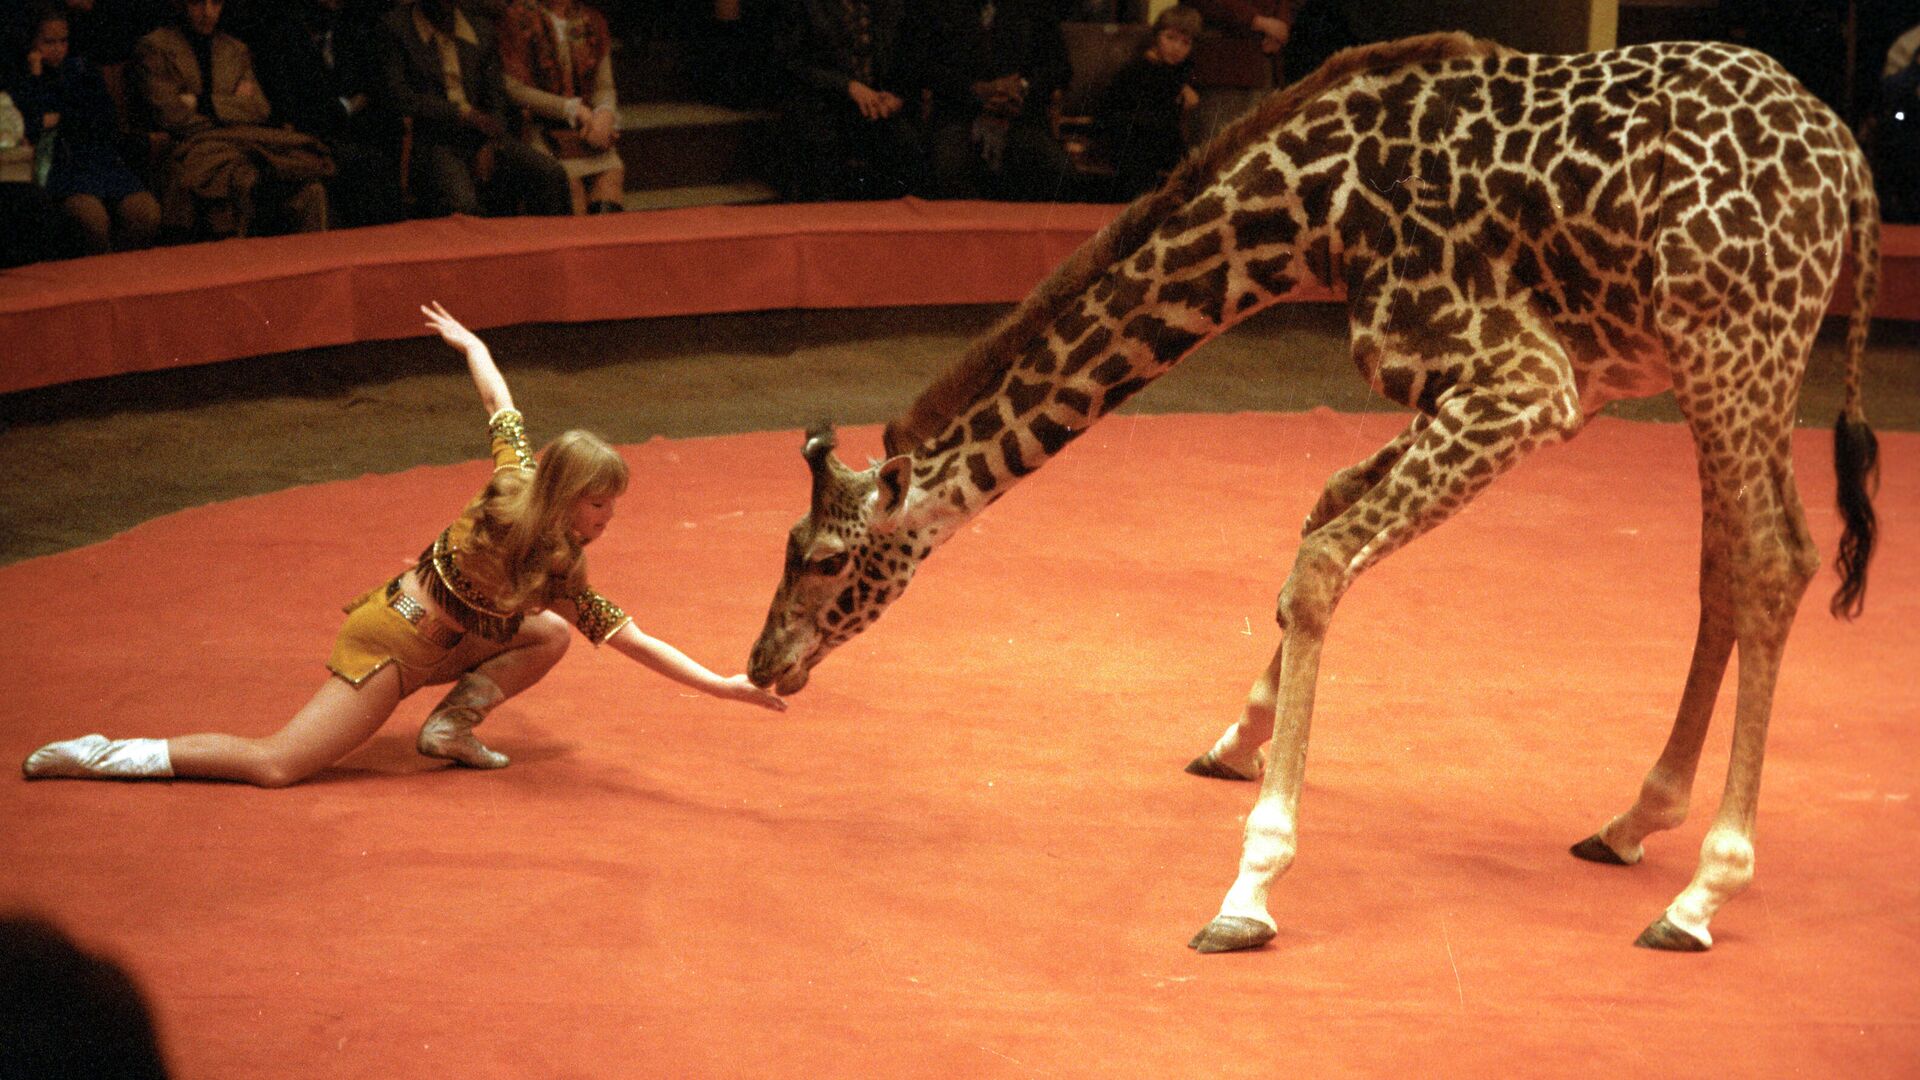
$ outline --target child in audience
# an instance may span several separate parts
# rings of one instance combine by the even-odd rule
[[[1200,12],[1178,4],[1160,13],[1140,54],[1116,74],[1095,107],[1095,123],[1102,143],[1107,147],[1118,174],[1117,181],[1122,194],[1129,199],[1156,187],[1180,160],[1185,150],[1184,122],[1186,115],[1200,100],[1191,83],[1191,50],[1203,24]]]

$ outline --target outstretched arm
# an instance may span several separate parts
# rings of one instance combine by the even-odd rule
[[[753,686],[744,674],[720,676],[692,659],[670,644],[641,632],[628,621],[605,643],[654,671],[682,684],[722,699],[745,702],[776,711],[785,711],[786,703],[776,695]]]
[[[449,314],[436,300],[430,305],[422,305],[421,310],[427,318],[429,327],[437,331],[446,343],[464,354],[476,388],[489,418],[504,409],[512,409],[514,405],[506,383],[494,362],[487,346],[470,330]]]

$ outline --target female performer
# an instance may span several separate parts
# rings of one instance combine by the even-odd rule
[[[782,711],[784,701],[751,685],[745,675],[719,676],[669,644],[641,632],[623,612],[588,586],[583,548],[603,533],[628,482],[627,465],[612,447],[587,431],[568,431],[547,447],[536,463],[504,380],[482,341],[436,303],[421,309],[443,340],[463,353],[489,419],[495,472],[484,490],[422,554],[413,568],[353,602],[327,665],[334,675],[280,731],[260,739],[212,732],[165,739],[108,739],[98,733],[50,744],[32,753],[22,765],[27,777],[173,777],[234,780],[272,788],[299,782],[338,760],[372,736],[403,698],[421,686],[451,682],[452,688],[424,722],[416,742],[420,753],[476,768],[504,768],[510,759],[482,744],[472,731],[497,704],[536,683],[566,652],[570,622],[596,644],[607,644],[664,676],[715,696]]]

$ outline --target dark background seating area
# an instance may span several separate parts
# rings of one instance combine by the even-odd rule
[[[811,6],[804,0],[598,0],[611,41],[610,64],[618,99],[616,148],[623,173],[620,206],[629,210],[776,201],[819,191],[796,189],[794,160],[796,148],[792,109],[808,59],[784,44]],[[1860,0],[1753,5],[1700,3],[1678,8],[1629,3],[1620,5],[1620,43],[1686,36],[1744,41],[1776,55],[1877,146],[1905,153],[1920,110],[1892,108],[1879,75],[1889,48],[1911,19],[1897,4]],[[1072,74],[1050,107],[1067,168],[1038,194],[1056,201],[1117,201],[1135,193],[1114,187],[1110,156],[1090,118],[1106,85],[1149,39],[1147,0],[1033,0],[1047,27],[1056,25]],[[24,0],[8,5],[0,88],[23,77],[27,13],[49,4],[70,8],[72,47],[102,75],[119,109],[119,148],[158,196],[175,139],[144,114],[136,54],[141,34],[170,20],[177,0]],[[407,133],[376,89],[357,140],[371,138],[390,159],[370,165],[341,148],[338,175],[330,180],[332,228],[436,214],[407,186]],[[287,99],[294,94],[283,71],[290,14],[308,6],[335,8],[342,53],[406,0],[224,0],[219,27],[250,45],[260,85]],[[1338,26],[1318,49],[1356,42],[1371,34],[1424,26],[1417,14],[1390,19],[1378,13],[1409,5],[1359,5],[1333,0],[1271,0],[1303,26]],[[919,41],[902,30],[904,114],[926,121],[930,58],[944,43]],[[1915,215],[1909,168],[1889,161],[1883,199],[1891,222]],[[891,187],[852,180],[836,193],[880,198],[900,194],[939,195],[923,175]],[[478,24],[497,22],[514,0],[458,0]],[[885,22],[900,0],[869,0],[875,23]],[[869,166],[857,152],[825,167],[856,172]],[[524,104],[508,111],[515,126],[540,122]],[[287,123],[292,106],[276,103],[270,125]],[[256,232],[283,230],[287,223],[267,220]],[[922,16],[902,17],[906,31]],[[318,131],[323,141],[346,135]],[[501,211],[525,210],[524,200]],[[1026,0],[999,5],[1018,10]]]

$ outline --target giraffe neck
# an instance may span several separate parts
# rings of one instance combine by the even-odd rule
[[[1254,298],[1229,313],[1229,274],[1218,230],[1181,234],[1174,244],[1148,248],[1109,271],[1073,302],[1007,366],[996,385],[916,450],[914,494],[908,518],[917,533],[935,544],[1062,451],[1069,443],[1211,339],[1279,297],[1275,294],[1245,292],[1246,281],[1235,280],[1236,294]]]
[[[1415,156],[1413,112],[1440,65],[1461,74],[1505,56],[1498,46],[1457,35],[1434,35],[1347,53],[1270,99],[1185,163],[1159,191],[1136,202],[1072,258],[887,429],[888,452],[916,459],[909,524],[937,539],[990,504],[1084,431],[1207,341],[1266,306],[1296,293],[1346,287],[1351,301],[1376,289],[1383,254],[1370,239],[1389,237],[1393,220],[1429,182]],[[1394,103],[1376,123],[1395,137],[1355,138],[1341,95],[1359,87]],[[1374,71],[1394,72],[1393,95],[1370,80]],[[1451,118],[1450,97],[1435,115]]]

